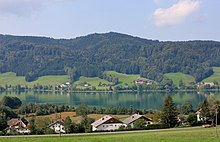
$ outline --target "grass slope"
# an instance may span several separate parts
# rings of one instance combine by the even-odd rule
[[[98,89],[105,89],[110,87],[98,86],[100,81],[102,84],[111,84],[113,83],[109,82],[106,80],[96,77],[85,77],[81,76],[78,81],[77,81],[73,84],[77,85],[77,88],[82,88],[80,89],[86,88],[88,88],[80,85],[80,84],[84,82],[86,82],[90,84],[92,86],[94,86]]]
[[[220,67],[213,67],[214,74],[207,78],[202,81],[203,82],[211,82],[218,81],[216,82],[220,83]]]
[[[126,74],[120,73],[113,71],[105,71],[106,74],[114,76],[119,78],[119,85],[122,85],[124,87],[133,85],[133,81],[138,78],[140,78],[140,75],[136,74]],[[141,78],[141,79],[146,80],[145,78]]]
[[[183,130],[163,130],[159,131],[139,132],[135,132],[122,134],[118,134],[92,135],[71,136],[51,137],[53,136],[47,137],[34,137],[26,138],[22,137],[14,138],[2,138],[1,137],[0,142],[31,142],[29,141],[38,142],[55,142],[59,141],[66,142],[219,142],[220,138],[216,138],[215,135],[215,128],[197,128],[199,129]],[[218,135],[220,135],[220,131],[218,131]]]
[[[193,76],[181,73],[166,73],[168,74],[164,74],[167,78],[172,79],[174,84],[177,86],[179,86],[179,82],[182,78],[182,82],[183,81],[185,85],[189,85],[190,82],[195,82],[195,78]]]
[[[119,78],[119,84],[117,85],[121,85],[123,87],[127,87],[133,85],[133,81],[138,78],[140,78],[140,75],[132,74],[127,74],[119,73],[115,71],[105,71],[106,74],[114,76]],[[98,89],[105,89],[110,87],[106,87],[98,86],[99,84],[99,82],[107,84],[112,84],[112,83],[106,80],[96,77],[80,77],[79,80],[74,83],[76,86],[77,84],[77,88],[87,88],[80,85],[80,84],[84,82],[86,82],[90,84],[92,85],[90,86],[94,86]],[[141,78],[141,79],[146,80],[145,78]]]
[[[11,85],[17,85],[19,84],[23,86],[27,85],[29,86],[33,86],[35,84],[48,85],[52,85],[61,84],[69,81],[69,80],[67,75],[57,76],[44,76],[40,77],[36,80],[31,82],[27,82],[25,81],[25,77],[23,76],[16,76],[16,74],[12,72],[8,72],[6,73],[0,74],[0,84],[1,86],[5,86],[6,84]]]

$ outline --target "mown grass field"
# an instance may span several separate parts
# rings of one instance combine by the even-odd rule
[[[216,82],[220,83],[220,67],[213,67],[214,74],[207,78],[202,81],[203,82],[211,82],[218,81]]]
[[[172,80],[173,80],[174,86],[175,84],[178,88],[179,87],[179,83],[181,79],[183,81],[185,85],[189,85],[190,82],[195,82],[195,78],[193,76],[181,73],[168,73],[163,75],[167,76],[166,77]]]
[[[12,72],[8,72],[6,73],[0,74],[0,84],[1,86],[5,86],[6,84],[9,85],[16,85],[20,84],[20,85],[24,86],[26,85],[31,87],[35,84],[36,86],[36,84],[45,85],[52,85],[61,84],[67,82],[69,82],[69,79],[67,75],[53,76],[43,76],[38,78],[37,80],[30,82],[25,81],[25,77],[23,76],[16,76],[16,74]]]
[[[168,130],[154,131],[155,132],[150,131],[146,132],[135,132],[122,134],[118,134],[90,135],[71,136],[51,137],[53,136],[45,137],[40,137],[20,138],[22,137],[16,138],[0,138],[0,142],[31,142],[29,141],[36,142],[218,142],[220,141],[220,137],[215,137],[215,128],[197,128],[199,129],[183,130]],[[220,129],[217,134],[220,135]]]

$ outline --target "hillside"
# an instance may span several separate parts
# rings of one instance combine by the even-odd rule
[[[190,83],[195,82],[195,78],[193,76],[181,73],[168,73],[166,74],[165,75],[165,76],[172,80],[173,80],[174,85],[178,87],[179,87],[180,80],[182,80],[185,85],[188,86]]]
[[[207,78],[201,81],[204,82],[213,82],[217,81],[220,85],[220,67],[213,67],[214,74]]]
[[[25,81],[25,77],[23,76],[16,76],[16,74],[11,72],[7,72],[7,73],[0,74],[0,86],[11,85],[19,85],[24,86],[26,85],[30,87],[33,87],[33,85],[38,85],[36,84],[45,85],[55,85],[64,83],[69,82],[69,79],[67,75],[54,76],[56,75],[50,76],[51,75],[39,77],[37,80],[30,82]]]
[[[119,83],[116,85],[119,85],[123,87],[133,86],[132,85],[134,84],[134,80],[138,79],[139,78],[145,80],[146,80],[145,78],[141,78],[140,75],[134,74],[126,74],[120,73],[113,71],[105,71],[104,73],[108,74],[106,75],[111,75],[117,77],[119,79]]]
[[[179,72],[193,76],[196,82],[200,81],[213,74],[212,66],[220,67],[220,42],[210,41],[196,41],[174,42],[162,42],[140,38],[122,34],[110,32],[105,34],[93,34],[73,39],[56,39],[41,37],[14,36],[6,35],[0,35],[0,73],[10,72],[14,72],[19,76],[25,76],[25,80],[29,82],[37,79],[37,77],[48,75],[68,75],[73,82],[81,76],[90,77],[101,77],[104,71],[114,70],[121,73],[132,74],[138,74],[142,77],[160,82],[164,79],[163,74],[168,73]]]

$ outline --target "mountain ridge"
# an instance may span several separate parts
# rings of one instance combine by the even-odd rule
[[[2,51],[0,54],[0,73],[12,71],[14,72],[19,76],[25,76],[27,81],[35,80],[37,77],[45,75],[61,75],[68,74],[73,82],[80,76],[84,76],[91,77],[96,76],[101,77],[103,72],[108,70],[112,70],[123,73],[132,74],[139,74],[144,77],[160,82],[166,79],[163,74],[171,72],[180,72],[189,74],[195,77],[196,81],[200,81],[205,78],[213,74],[212,66],[220,67],[220,42],[216,41],[203,41],[199,40],[189,41],[162,41],[145,39],[115,32],[109,32],[111,33],[97,34],[97,33],[79,37],[72,39],[56,39],[45,37],[22,36],[0,35],[0,50]]]

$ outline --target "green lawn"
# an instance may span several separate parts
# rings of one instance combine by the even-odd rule
[[[220,67],[213,67],[214,74],[207,78],[202,81],[203,82],[211,82],[218,81],[216,82],[220,83]]]
[[[163,74],[170,79],[172,79],[174,84],[178,87],[179,87],[179,82],[182,78],[182,81],[186,84],[184,85],[189,85],[190,82],[195,82],[195,78],[193,76],[181,73],[166,73],[168,74]]]
[[[50,137],[42,137],[24,138],[18,137],[20,138],[2,138],[1,137],[0,142],[31,142],[29,141],[36,142],[56,142],[60,141],[65,142],[220,142],[220,138],[215,137],[215,128],[198,128],[200,129],[186,130],[179,130],[151,132],[140,132],[136,133],[118,134],[114,134],[96,135],[92,135],[72,136]],[[220,137],[220,131],[219,129],[218,134]]]
[[[0,74],[0,84],[1,86],[5,86],[6,84],[9,85],[17,85],[19,84],[23,86],[27,85],[29,86],[33,86],[35,84],[48,85],[52,85],[61,84],[69,81],[69,80],[67,75],[57,76],[44,76],[40,77],[36,80],[31,82],[27,82],[25,81],[25,77],[23,76],[16,76],[16,74],[12,72],[8,72],[6,73]]]

